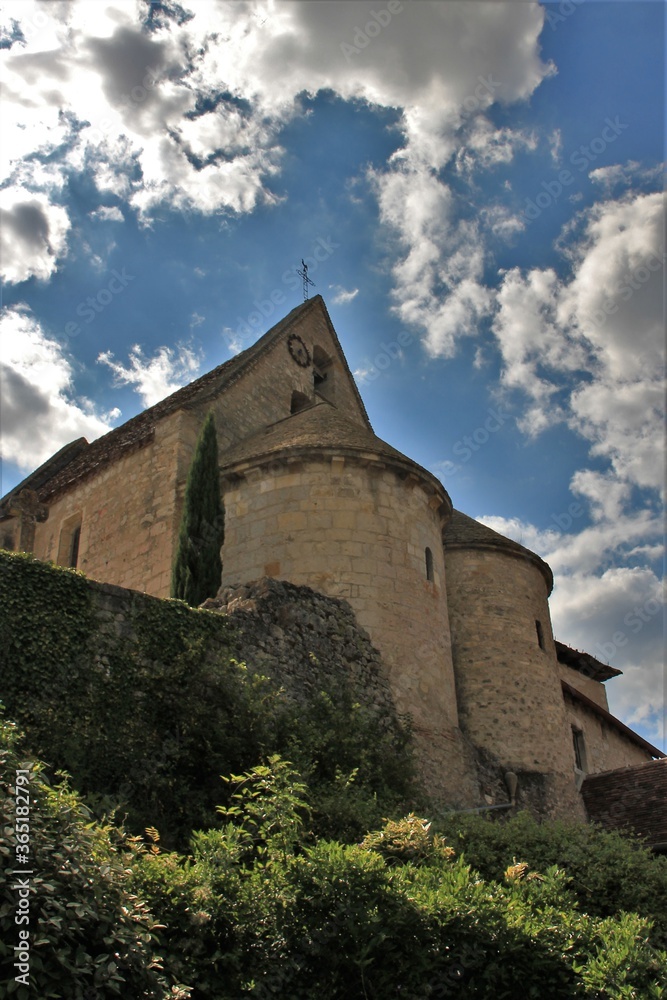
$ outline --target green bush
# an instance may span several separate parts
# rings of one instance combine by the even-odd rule
[[[657,1000],[665,994],[667,956],[648,943],[649,921],[628,912],[602,919],[580,912],[567,874],[554,866],[538,873],[524,862],[513,863],[494,880],[485,880],[437,835],[432,836],[427,821],[412,814],[370,833],[360,846],[310,839],[303,824],[305,790],[291,766],[278,757],[242,777],[235,809],[227,811],[228,827],[194,836],[192,859],[142,855],[134,869],[142,893],[166,927],[163,941],[165,970],[175,977],[186,975],[194,1000],[288,997],[292,1000],[367,1000],[385,997],[534,1000]]]
[[[667,988],[667,954],[649,945],[649,921],[631,912],[602,918],[580,912],[568,874],[554,866],[538,872],[520,858],[494,879],[485,879],[431,830],[429,822],[413,814],[371,832],[360,846],[313,839],[309,830],[307,790],[290,763],[276,757],[229,781],[233,793],[223,827],[193,835],[191,856],[160,851],[158,831],[149,829],[144,847],[112,827],[91,822],[89,813],[64,783],[51,788],[39,763],[32,764],[31,862],[32,866],[30,988],[14,989],[13,950],[15,900],[9,881],[0,896],[1,951],[6,995],[83,1000],[120,996],[140,1000],[239,1000],[242,996],[299,1000],[370,1000],[396,996],[466,1000],[572,1000],[660,1000]],[[3,773],[11,775],[22,765],[13,727],[2,727]],[[5,864],[15,851],[11,794],[5,794],[1,848]]]
[[[402,812],[412,794],[413,765],[409,731],[388,712],[379,713],[360,703],[348,681],[330,679],[297,705],[270,679],[252,673],[222,650],[215,658],[209,651],[227,629],[231,640],[233,624],[210,611],[190,609],[180,601],[136,600],[129,610],[128,636],[108,637],[100,660],[90,599],[90,586],[81,574],[48,565],[25,555],[0,554],[0,599],[6,618],[8,641],[1,652],[0,692],[9,713],[26,731],[34,751],[53,766],[70,772],[75,786],[100,815],[117,809],[132,833],[155,825],[167,846],[186,849],[191,831],[217,824],[215,805],[228,802],[219,775],[244,772],[275,752],[292,759],[310,788],[314,830],[320,835],[356,841],[385,815]]]
[[[6,879],[0,894],[0,991],[21,1000],[39,996],[40,1000],[79,1000],[127,997],[161,1000],[183,998],[189,995],[161,972],[155,949],[155,920],[130,887],[130,868],[136,861],[139,847],[116,829],[91,822],[91,814],[64,779],[54,786],[47,781],[42,763],[27,760],[15,725],[0,719],[0,764],[2,779],[0,854],[5,873],[18,869],[20,873]],[[28,854],[17,851],[17,845],[26,835],[14,825],[20,821],[15,809],[17,769],[29,770],[29,813]],[[19,943],[19,931],[28,931],[28,979],[16,980],[25,970],[15,968],[14,946]],[[29,908],[20,911],[21,924],[16,924],[18,893],[15,886],[27,881]],[[27,856],[29,864],[21,866],[18,855]]]
[[[615,916],[622,911],[635,912],[652,920],[651,941],[657,946],[667,950],[667,857],[655,855],[635,837],[581,823],[548,822],[539,823],[525,811],[508,820],[499,822],[476,816],[454,814],[440,819],[434,824],[452,846],[487,880],[499,879],[516,857],[540,872],[554,865],[564,870],[570,878],[570,890],[583,912],[599,917]]]

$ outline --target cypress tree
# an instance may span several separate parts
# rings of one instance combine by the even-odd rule
[[[217,439],[213,415],[209,412],[199,435],[187,481],[176,555],[172,572],[171,596],[185,601],[195,607],[206,599],[215,595],[220,585],[222,568],[220,549],[224,540],[224,508],[221,499],[219,481]]]

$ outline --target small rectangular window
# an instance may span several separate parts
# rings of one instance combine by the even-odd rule
[[[70,545],[69,562],[69,566],[72,568],[76,568],[78,561],[79,547],[81,530],[81,526],[80,524],[75,527],[73,531]]]
[[[586,751],[583,731],[572,726],[574,754],[575,754],[575,765],[577,769],[583,772],[587,771]]]
[[[539,620],[535,620],[535,624],[538,643],[541,649],[545,650],[544,636],[542,624]]]

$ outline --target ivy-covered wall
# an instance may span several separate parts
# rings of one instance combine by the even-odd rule
[[[119,807],[127,816],[130,827],[158,826],[168,842],[182,842],[194,828],[211,826],[225,791],[220,775],[241,772],[276,751],[295,762],[320,790],[321,826],[340,835],[342,790],[353,771],[356,790],[379,810],[383,801],[411,793],[412,765],[408,733],[396,717],[378,656],[346,604],[305,589],[266,580],[255,587],[254,610],[246,601],[222,614],[88,580],[78,572],[46,564],[27,555],[0,552],[0,606],[2,610],[0,657],[0,696],[8,716],[26,730],[32,750],[55,768],[67,769],[79,790],[106,808]]]

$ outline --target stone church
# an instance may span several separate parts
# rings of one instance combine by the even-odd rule
[[[397,710],[411,715],[426,784],[443,802],[478,810],[487,807],[489,774],[506,783],[506,797],[533,804],[541,814],[583,819],[594,814],[596,776],[622,775],[620,798],[627,801],[629,775],[667,776],[667,767],[656,766],[663,754],[609,713],[604,683],[620,672],[553,639],[548,600],[553,581],[551,569],[538,555],[456,510],[439,479],[375,435],[323,301],[319,295],[297,307],[248,349],[90,444],[84,438],[68,444],[0,501],[0,544],[66,566],[75,566],[92,579],[168,598],[186,479],[199,430],[208,412],[213,411],[217,429],[225,519],[222,588],[269,576],[347,600],[383,657]]]

